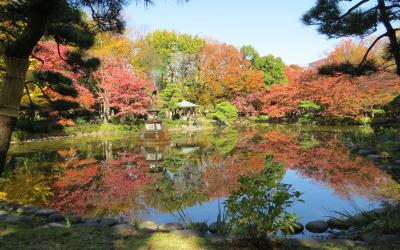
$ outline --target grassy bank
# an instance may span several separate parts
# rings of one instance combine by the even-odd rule
[[[0,224],[0,248],[3,249],[92,249],[138,249],[167,250],[186,249],[190,250],[205,249],[232,249],[232,247],[222,243],[217,243],[198,237],[185,237],[164,233],[146,234],[128,237],[120,237],[113,234],[110,228],[86,228],[82,227],[62,228],[46,228],[42,227],[34,228],[5,224]]]

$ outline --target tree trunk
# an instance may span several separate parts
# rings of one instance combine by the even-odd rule
[[[390,19],[388,11],[386,7],[387,7],[384,0],[378,0],[378,6],[380,13],[380,19],[384,26],[387,32],[387,35],[389,39],[390,44],[389,42],[390,49],[394,59],[396,66],[396,74],[400,76],[400,45],[398,39],[397,41],[396,31],[393,27],[390,21]]]
[[[25,77],[29,64],[28,59],[11,57],[5,57],[6,73],[0,95],[0,175],[3,172],[10,143],[12,133],[14,129],[18,115],[18,111],[23,93]]]

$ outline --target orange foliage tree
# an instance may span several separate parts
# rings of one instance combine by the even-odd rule
[[[213,43],[207,43],[200,57],[200,63],[201,75],[210,88],[211,96],[214,97],[210,100],[214,103],[223,100],[229,100],[240,94],[253,92],[261,90],[264,82],[264,74],[260,71],[251,69],[251,62],[245,58],[241,52],[233,46],[225,44]]]

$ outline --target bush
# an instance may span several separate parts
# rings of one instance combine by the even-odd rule
[[[241,176],[239,179],[239,187],[238,191],[232,193],[225,202],[233,234],[244,234],[250,237],[253,242],[257,244],[265,244],[265,240],[277,239],[280,231],[284,234],[289,233],[294,231],[296,216],[286,211],[296,201],[301,201],[299,198],[301,193],[293,190],[290,184],[284,184],[280,182],[284,174],[284,169],[282,165],[272,161],[272,156],[266,156],[266,164],[264,170],[257,174],[251,174],[247,176]]]
[[[231,104],[228,102],[223,102],[216,105],[215,111],[207,114],[207,118],[210,119],[219,120],[225,122],[233,121],[237,119],[238,117],[238,113],[236,107]]]

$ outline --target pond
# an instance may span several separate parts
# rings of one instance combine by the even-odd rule
[[[195,222],[214,222],[225,199],[231,192],[237,189],[239,176],[262,171],[267,161],[281,162],[284,170],[281,182],[293,185],[293,189],[302,192],[303,203],[296,203],[292,209],[303,222],[333,216],[335,211],[378,208],[385,200],[399,199],[399,192],[389,190],[400,190],[400,186],[392,177],[375,166],[374,163],[352,153],[343,143],[345,129],[337,128],[309,128],[294,126],[267,126],[196,132],[169,132],[170,140],[163,143],[151,144],[141,143],[139,134],[127,133],[99,137],[91,136],[13,144],[10,152],[7,177],[2,184],[2,191],[6,193],[9,200],[42,207],[46,206],[64,212],[69,211],[84,216],[111,216],[135,222],[149,219],[160,223],[177,221],[178,212],[183,212]]]

